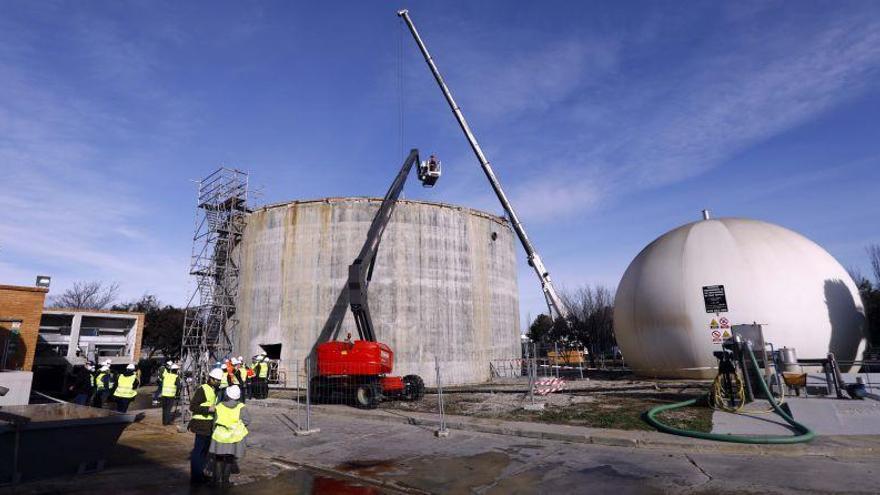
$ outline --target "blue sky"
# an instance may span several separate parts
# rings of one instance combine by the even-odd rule
[[[633,256],[655,237],[710,210],[717,216],[745,216],[782,224],[818,241],[844,265],[866,268],[865,245],[880,242],[877,188],[880,174],[880,2],[408,2],[38,2],[4,2],[0,36],[0,283],[31,284],[37,273],[53,275],[53,293],[80,279],[118,281],[127,300],[149,291],[169,303],[183,304],[190,286],[186,272],[194,224],[194,180],[222,164],[249,170],[260,203],[331,196],[381,195],[409,147],[437,153],[444,161],[444,180],[432,191],[410,184],[406,197],[458,203],[499,213],[500,208],[416,48],[394,13],[407,6],[558,284],[571,287],[584,283],[615,285]],[[544,308],[540,289],[519,251],[522,314],[536,314]]]

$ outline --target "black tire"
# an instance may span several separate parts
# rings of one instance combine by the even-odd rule
[[[408,401],[419,401],[424,397],[425,391],[425,386],[423,381],[418,375],[407,375],[403,377],[404,389],[402,396],[403,400]]]
[[[329,397],[329,384],[322,381],[319,377],[314,377],[310,382],[309,398],[312,403],[320,404],[326,402]]]
[[[381,391],[379,385],[373,382],[369,382],[358,385],[355,389],[353,398],[355,406],[364,409],[373,409],[377,408],[381,400]]]

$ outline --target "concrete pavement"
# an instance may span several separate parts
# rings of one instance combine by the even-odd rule
[[[236,486],[224,493],[253,495],[282,493],[299,494],[447,494],[614,493],[620,495],[631,493],[785,493],[876,493],[880,482],[873,439],[822,438],[825,444],[810,445],[807,450],[778,446],[732,451],[706,449],[697,442],[670,436],[665,444],[659,443],[655,432],[629,432],[490,420],[468,421],[450,418],[453,429],[448,438],[436,438],[429,418],[396,414],[392,411],[362,411],[343,406],[317,406],[312,425],[322,430],[312,436],[295,436],[300,417],[295,409],[253,401],[248,403],[253,420],[241,474],[233,477]],[[0,493],[30,494],[57,493],[125,493],[178,495],[215,493],[210,487],[191,488],[188,483],[188,455],[193,435],[158,425],[159,410],[149,410],[144,421],[125,431],[104,472],[28,483],[12,488],[0,488]],[[620,438],[639,441],[608,444]],[[483,429],[497,433],[464,429]]]
[[[681,444],[678,448],[625,446],[579,443],[558,440],[455,430],[445,439],[435,438],[431,425],[403,423],[351,415],[317,413],[312,424],[322,429],[317,435],[298,437],[291,434],[291,421],[295,416],[285,407],[253,407],[255,422],[249,442],[262,451],[269,452],[280,462],[326,470],[330,473],[357,477],[383,489],[405,493],[563,493],[567,492],[616,493],[876,493],[880,478],[875,455],[848,451],[851,455],[843,459],[823,454],[776,455],[772,449],[753,453],[707,451]],[[836,445],[843,451],[850,447]]]

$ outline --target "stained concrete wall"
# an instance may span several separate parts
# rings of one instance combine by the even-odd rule
[[[420,374],[430,386],[435,383],[434,356],[440,359],[445,384],[478,383],[489,379],[489,360],[520,357],[519,316],[514,234],[504,219],[466,208],[428,202],[400,201],[380,245],[370,290],[370,306],[378,339],[390,345],[395,352],[395,374]],[[302,363],[318,342],[357,334],[345,290],[348,266],[362,247],[369,225],[382,200],[361,198],[335,198],[323,200],[286,203],[259,209],[249,216],[241,248],[242,265],[237,314],[239,321],[237,348],[243,356],[258,353],[260,344],[283,343],[282,368],[293,370],[296,362]]]

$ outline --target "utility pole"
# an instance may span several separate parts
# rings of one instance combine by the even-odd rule
[[[539,278],[546,301],[552,317],[554,312],[557,317],[566,317],[568,313],[567,309],[553,286],[549,273],[537,251],[525,232],[524,228],[502,188],[490,164],[461,111],[440,73],[412,21],[406,9],[397,11],[397,15],[403,19],[416,42],[458,123],[470,145],[494,191],[511,222],[513,228],[520,240],[527,255],[528,264],[532,267]]]

